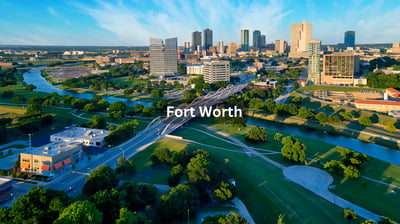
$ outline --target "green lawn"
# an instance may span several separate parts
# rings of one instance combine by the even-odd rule
[[[149,160],[151,154],[155,148],[162,145],[175,150],[181,150],[185,148],[192,151],[200,148],[210,151],[214,159],[228,169],[231,175],[235,177],[238,188],[238,197],[246,204],[256,223],[275,223],[279,214],[284,213],[288,223],[343,223],[342,214],[342,209],[338,208],[324,200],[318,197],[299,186],[285,179],[282,174],[280,169],[266,163],[262,160],[258,158],[246,156],[242,154],[215,149],[176,140],[166,139],[162,139],[146,149],[136,154],[133,158],[139,172],[139,176],[143,176],[142,171],[147,169],[151,164]],[[177,134],[186,132],[188,129],[180,129]],[[154,180],[159,178],[159,172],[155,174]],[[201,135],[197,133],[196,137]]]

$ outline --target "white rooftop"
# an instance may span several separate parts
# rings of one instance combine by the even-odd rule
[[[35,148],[31,151],[28,151],[25,153],[35,155],[48,156],[52,157],[53,156],[63,152],[68,151],[77,147],[83,143],[80,141],[72,141],[70,142],[55,142],[49,143],[45,145]]]
[[[0,185],[2,185],[8,182],[12,181],[12,180],[5,178],[0,178]]]
[[[73,127],[67,130],[51,135],[51,137],[56,137],[61,138],[64,140],[69,140],[67,139],[74,140],[90,140],[92,141],[96,139],[99,139],[100,141],[110,133],[110,131],[106,130],[98,129],[94,129],[79,127]]]

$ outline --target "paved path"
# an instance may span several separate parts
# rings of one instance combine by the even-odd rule
[[[344,209],[347,208],[352,209],[357,215],[362,217],[366,219],[377,221],[380,219],[381,215],[376,214],[363,208],[344,199],[332,193],[328,190],[329,186],[333,183],[333,179],[331,175],[325,171],[314,167],[306,166],[291,166],[284,169],[283,172],[284,176],[290,180],[300,185],[327,200]]]
[[[0,146],[0,150],[6,148],[7,148],[14,145],[27,145],[30,143],[27,141],[21,140],[18,140],[11,142],[1,145]]]

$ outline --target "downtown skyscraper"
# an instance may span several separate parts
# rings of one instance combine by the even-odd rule
[[[347,47],[355,47],[355,31],[346,31],[345,34],[344,38],[344,42]]]
[[[165,40],[165,42],[161,39],[154,38],[150,38],[150,74],[153,75],[160,76],[175,75],[177,72],[177,38],[170,38]]]
[[[290,49],[289,57],[294,58],[307,57],[308,55],[308,43],[311,39],[312,33],[312,25],[311,23],[307,23],[304,19],[301,24],[291,24],[291,30]]]
[[[213,31],[211,29],[207,28],[208,29],[203,30],[203,47],[205,50],[209,50],[213,45]]]
[[[320,84],[321,82],[320,56],[321,42],[320,40],[312,40],[308,42],[308,77],[307,79],[309,83],[314,84]]]
[[[197,50],[201,50],[202,39],[201,32],[197,31],[196,31],[192,33],[192,52],[195,52]]]
[[[242,29],[241,32],[241,51],[249,51],[249,30],[247,29]]]
[[[261,34],[260,30],[256,30],[254,31],[253,32],[253,48],[256,49],[260,48],[259,43],[259,39]]]

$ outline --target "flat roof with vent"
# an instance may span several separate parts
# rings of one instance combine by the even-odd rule
[[[83,142],[78,141],[74,141],[72,142],[54,142],[38,147],[26,152],[28,154],[36,155],[49,156],[53,156],[66,151],[77,148],[77,147],[81,147],[82,143]]]
[[[51,138],[59,138],[65,141],[68,140],[81,140],[86,141],[84,140],[93,141],[96,139],[102,140],[105,137],[111,132],[107,130],[98,129],[94,129],[81,127],[73,127],[64,131],[56,133],[52,135],[51,134]]]

